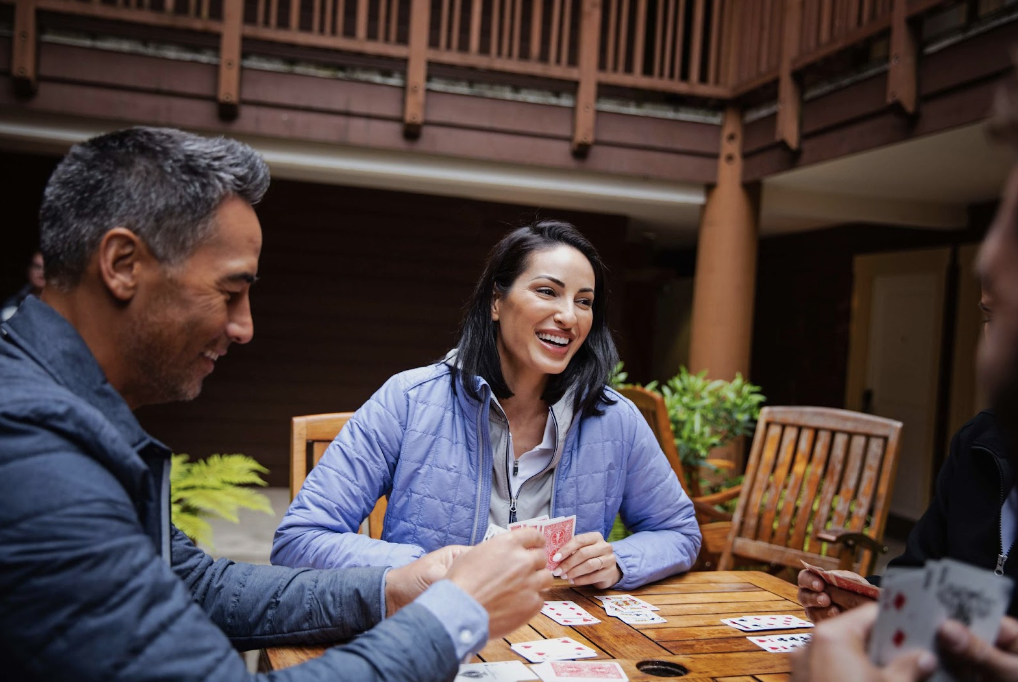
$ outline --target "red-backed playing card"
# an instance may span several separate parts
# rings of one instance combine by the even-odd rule
[[[801,561],[808,571],[820,577],[826,583],[834,586],[866,597],[874,600],[878,600],[880,596],[880,589],[868,583],[851,580],[840,576],[819,567],[811,565],[804,561]]]

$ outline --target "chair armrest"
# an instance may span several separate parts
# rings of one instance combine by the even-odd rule
[[[854,550],[859,547],[880,554],[886,553],[889,549],[885,544],[861,532],[850,531],[842,528],[833,528],[817,532],[817,539],[826,542],[837,544],[842,544],[849,549]]]
[[[722,503],[738,497],[742,491],[742,483],[715,493],[694,498],[694,503],[700,503],[706,505],[713,505]]]
[[[733,517],[731,513],[718,509],[712,505],[702,503],[699,498],[693,500],[694,510],[698,521],[701,525],[717,521],[731,521]]]

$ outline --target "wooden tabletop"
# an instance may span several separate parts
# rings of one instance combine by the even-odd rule
[[[758,614],[786,614],[804,617],[804,612],[796,599],[796,587],[766,573],[747,571],[699,572],[674,577],[628,592],[659,607],[666,623],[629,626],[616,618],[607,616],[593,595],[619,593],[588,588],[575,588],[562,583],[546,593],[546,600],[572,600],[601,620],[599,624],[574,627],[560,625],[540,614],[506,638],[490,641],[475,660],[484,661],[523,660],[508,647],[511,643],[568,636],[599,651],[598,657],[619,660],[630,680],[660,681],[664,678],[643,671],[645,661],[662,661],[680,666],[689,671],[681,679],[722,682],[787,682],[791,668],[789,655],[768,653],[748,640],[748,635],[720,622],[721,618]],[[283,647],[266,650],[262,667],[273,670],[291,666],[323,654],[324,648]],[[752,634],[801,633],[810,630],[783,630]]]

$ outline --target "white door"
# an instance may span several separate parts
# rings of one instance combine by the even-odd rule
[[[861,256],[856,257],[848,385],[846,399],[847,408],[900,420],[904,424],[897,476],[892,497],[891,513],[916,521],[927,507],[933,476],[935,422],[938,400],[945,281],[951,251],[940,249]]]

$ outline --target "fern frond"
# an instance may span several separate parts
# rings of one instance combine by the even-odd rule
[[[211,525],[197,514],[193,513],[179,513],[174,515],[173,522],[176,527],[195,542],[204,544],[212,548],[212,530]]]

